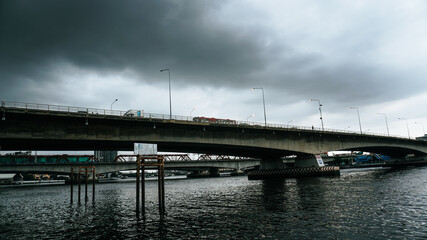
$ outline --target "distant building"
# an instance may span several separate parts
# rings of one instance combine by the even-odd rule
[[[113,162],[116,157],[117,157],[118,153],[118,151],[95,151],[94,154],[97,159],[101,162]]]
[[[416,137],[416,140],[427,141],[427,134],[423,135],[425,136],[420,137]]]

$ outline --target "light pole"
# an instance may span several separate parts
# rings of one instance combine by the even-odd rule
[[[400,120],[405,120],[406,122],[407,129],[408,135],[409,140],[410,138],[410,134],[409,130],[408,119],[406,118],[397,118]]]
[[[118,101],[118,99],[116,99],[111,103],[111,107],[110,109],[112,112],[112,107],[114,103]]]
[[[190,119],[192,115],[192,112],[196,109],[196,105],[190,112]]]
[[[319,105],[320,118],[322,127],[322,131],[324,131],[324,126],[323,122],[322,109],[321,111],[322,104],[321,104],[319,99],[309,99],[309,101],[317,101]]]
[[[421,124],[422,125],[423,133],[425,136],[425,131],[424,124],[421,122],[414,122],[414,124]]]
[[[249,117],[250,118],[255,116],[255,114],[251,114],[251,115],[247,117],[247,121],[249,121]]]
[[[360,116],[359,112],[358,107],[348,107],[351,109],[356,109],[357,111],[359,123],[360,131],[361,135],[362,133],[362,129],[361,125]]]
[[[161,69],[160,72],[162,72],[167,71],[169,76],[169,94],[170,110],[170,119],[172,119],[172,115],[171,100],[171,88],[170,73],[170,69]]]
[[[387,129],[387,133],[389,137],[390,136],[389,131],[388,123],[386,114],[384,113],[377,113],[377,114],[382,115],[386,118],[385,119]]]
[[[258,89],[262,90],[263,102],[264,114],[265,126],[267,126],[266,119],[266,113],[265,104],[264,89],[262,87],[258,87],[256,88],[252,88],[252,90]]]
[[[2,104],[2,108],[3,112],[2,121],[5,121],[6,120],[5,115],[5,108],[4,107],[5,103],[3,101]]]

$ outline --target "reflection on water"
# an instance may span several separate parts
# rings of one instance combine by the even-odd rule
[[[122,239],[138,239],[143,238],[158,239],[336,239],[425,239],[427,234],[427,168],[411,168],[402,170],[367,169],[362,171],[344,170],[340,177],[332,177],[254,181],[248,181],[246,177],[228,177],[205,179],[190,179],[166,181],[166,214],[162,220],[159,216],[157,202],[157,186],[155,182],[146,182],[146,218],[138,218],[136,214],[135,199],[135,183],[125,183],[98,184],[96,190],[96,203],[69,204],[69,186],[0,188],[0,239],[65,238]]]

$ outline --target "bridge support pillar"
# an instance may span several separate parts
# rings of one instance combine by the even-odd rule
[[[284,169],[284,167],[283,160],[279,157],[275,158],[270,158],[262,159],[260,162],[260,170],[264,170],[279,169]]]
[[[186,176],[188,177],[186,178],[201,178],[216,177],[220,177],[220,173],[219,168],[209,168],[208,172],[204,171],[194,171]]]
[[[209,171],[209,176],[212,177],[219,177],[220,175],[220,173],[219,168],[210,168]]]
[[[325,167],[321,158],[319,154],[318,156],[312,155],[305,155],[301,156],[298,156],[295,161],[295,168],[284,168],[283,162],[280,158],[277,160],[262,160],[259,171],[254,171],[248,172],[248,179],[251,180],[274,179],[293,178],[309,177],[326,176],[333,176],[340,175],[339,167]]]
[[[298,155],[295,160],[295,167],[299,168],[316,167],[324,167],[324,164],[322,159],[320,155],[313,155],[309,154],[311,155]]]
[[[238,169],[235,169],[231,174],[232,176],[236,176],[245,175],[245,174],[242,170]]]

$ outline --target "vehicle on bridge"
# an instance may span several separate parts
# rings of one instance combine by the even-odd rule
[[[142,110],[133,110],[131,109],[127,111],[124,115],[124,116],[131,117],[143,117],[144,113],[144,111]]]
[[[200,122],[210,123],[227,124],[237,124],[237,122],[236,120],[226,119],[215,118],[199,117],[195,117],[194,116],[193,121]]]

